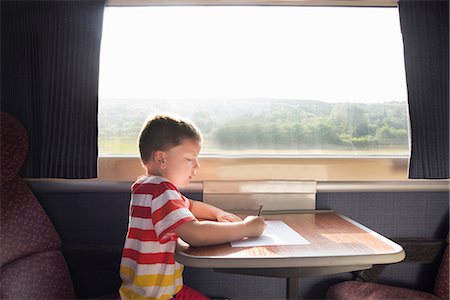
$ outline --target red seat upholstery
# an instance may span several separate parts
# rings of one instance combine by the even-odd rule
[[[436,280],[434,288],[434,294],[442,299],[449,299],[449,246],[447,246],[444,254]]]
[[[69,272],[64,258],[60,250],[61,240],[45,212],[28,187],[17,174],[27,155],[28,147],[27,134],[25,129],[15,117],[2,112],[1,117],[0,137],[1,149],[1,205],[0,228],[0,299],[75,299],[74,291]]]
[[[441,263],[439,271],[437,276],[433,293],[428,293],[411,289],[397,287],[381,284],[357,281],[348,281],[337,284],[329,288],[327,295],[327,299],[345,300],[357,300],[364,299],[368,300],[383,299],[445,299],[449,299],[449,261],[448,257],[449,253],[449,248],[447,244]]]

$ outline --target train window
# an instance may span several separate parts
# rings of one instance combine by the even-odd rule
[[[193,121],[204,134],[203,155],[231,156],[392,156],[408,154],[408,126],[403,48],[397,7],[347,7],[236,6],[165,6],[161,7],[109,7],[105,9],[101,53],[99,99],[99,149],[101,155],[137,155],[136,139],[142,124],[149,115],[156,113],[172,113]]]

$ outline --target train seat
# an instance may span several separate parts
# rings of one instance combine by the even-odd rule
[[[382,299],[437,299],[435,300],[449,299],[449,254],[448,237],[446,246],[435,281],[433,293],[425,292],[407,288],[398,287],[370,282],[358,281],[347,281],[333,285],[329,289],[327,293],[327,299],[344,300],[353,300],[367,299],[371,300]],[[406,248],[405,250],[408,258],[408,252]]]
[[[26,158],[28,150],[28,139],[26,130],[16,118],[9,114],[2,112],[1,117],[0,137],[1,147],[1,207],[0,228],[1,232],[0,239],[0,299],[75,299],[75,294],[68,268],[63,255],[59,249],[62,243],[59,236],[44,210],[31,191],[18,174],[21,167]]]

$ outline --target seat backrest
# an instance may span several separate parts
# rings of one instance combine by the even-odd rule
[[[434,294],[439,297],[443,299],[449,299],[449,246],[447,245],[440,266],[436,279],[434,290]],[[447,242],[448,244],[448,236],[447,238]]]
[[[73,287],[65,260],[60,250],[61,241],[54,227],[40,204],[18,174],[28,152],[28,142],[26,130],[16,118],[2,111],[0,119],[1,123],[0,129],[1,161],[0,175],[1,181],[0,195],[1,203],[0,229],[1,233],[0,238],[0,299],[60,299],[75,298]]]

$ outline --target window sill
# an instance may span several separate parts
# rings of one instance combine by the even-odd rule
[[[366,181],[407,180],[408,157],[402,157],[276,157],[247,157],[243,158],[199,157],[200,169],[193,181],[220,180],[304,180],[327,181]],[[138,157],[103,156],[99,158],[99,180],[128,181],[133,181],[139,176],[145,173]]]
[[[321,181],[317,182],[317,193],[341,193],[364,192],[449,192],[450,188],[450,181],[446,180],[405,180],[401,181]],[[130,188],[133,181],[116,181],[88,180],[58,179],[25,179],[26,182],[34,192],[57,193],[65,192],[70,193],[106,192],[111,193],[126,192],[130,192]],[[197,181],[190,183],[188,187],[179,189],[185,193],[203,193],[203,183]]]
[[[317,182],[317,193],[354,192],[449,192],[450,180],[415,180],[407,179],[408,157],[402,157],[278,157],[225,158],[211,157],[201,157],[199,161],[201,166],[199,173],[187,188],[180,189],[184,192],[203,192],[203,181],[213,180],[313,180]],[[108,157],[104,156],[99,158],[99,175],[98,179],[82,180],[52,179],[27,179],[27,183],[37,189],[49,192],[59,191],[74,192],[81,191],[95,191],[118,192],[128,191],[132,182],[145,173],[138,157]]]

